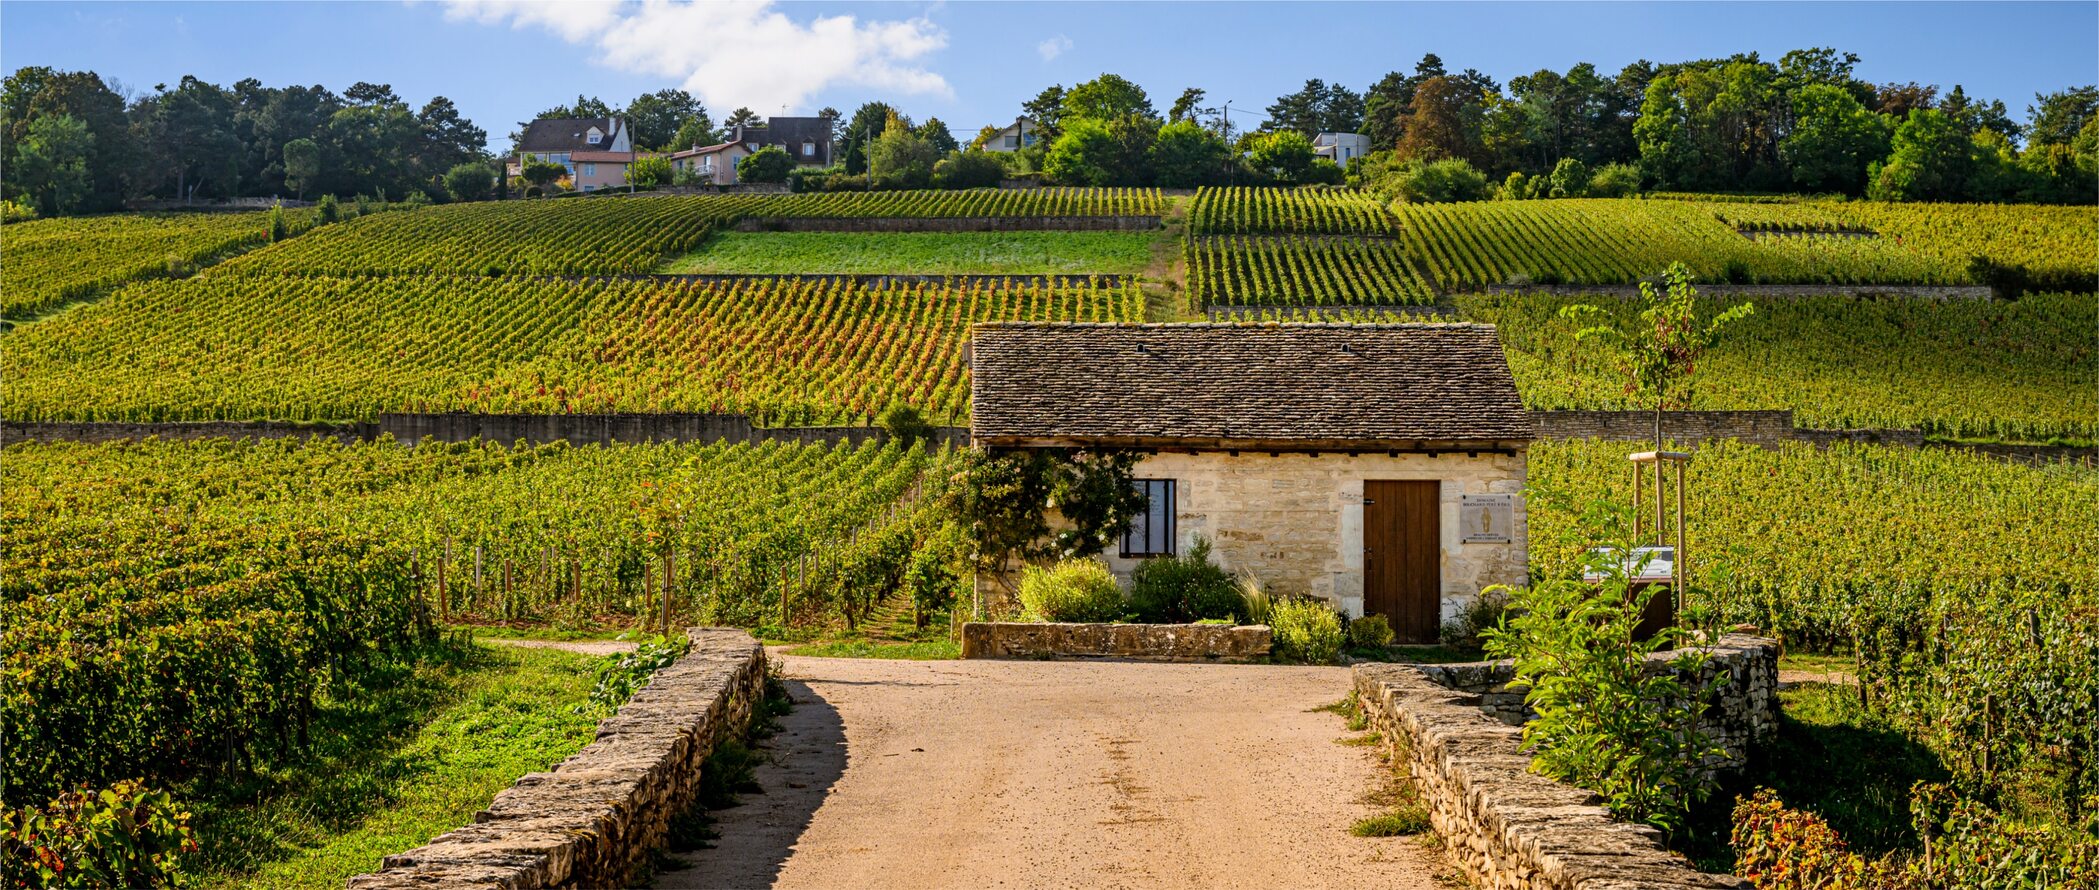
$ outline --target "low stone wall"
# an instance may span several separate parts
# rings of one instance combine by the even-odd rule
[[[360,890],[443,887],[522,888],[582,888],[628,886],[665,839],[671,819],[693,806],[699,788],[701,765],[720,740],[742,730],[762,695],[766,671],[764,649],[748,632],[721,628],[693,628],[691,652],[662,670],[618,712],[600,723],[595,741],[548,772],[526,775],[475,816],[474,824],[443,834],[422,847],[385,857],[380,871],[351,878],[346,886]]]
[[[878,427],[854,426],[764,428],[753,426],[747,416],[726,414],[668,414],[530,415],[448,413],[440,414],[384,414],[377,422],[333,425],[262,422],[132,423],[56,423],[8,421],[0,425],[0,442],[37,441],[102,442],[158,436],[163,439],[332,437],[345,442],[365,441],[388,435],[408,444],[427,438],[442,442],[463,442],[477,437],[487,441],[545,443],[564,440],[577,445],[658,442],[785,442],[805,444],[886,440],[888,432]],[[967,427],[934,427],[931,441],[965,448],[970,441]]]
[[[1672,411],[1664,413],[1664,430],[1669,439],[1688,442],[1716,439],[1736,439],[1769,446],[1797,440],[1792,411],[1787,410],[1758,411]],[[1591,438],[1626,441],[1651,441],[1653,436],[1653,413],[1640,411],[1584,410],[1531,411],[1531,417],[1540,439],[1572,439]]]
[[[1271,629],[1263,624],[1251,626],[1140,624],[994,622],[968,622],[962,628],[962,658],[1112,657],[1178,660],[1255,660],[1267,657],[1272,643]]]
[[[214,438],[242,439],[299,438],[316,436],[331,437],[347,443],[374,438],[377,425],[366,423],[332,425],[261,421],[253,422],[180,422],[158,423],[75,422],[40,422],[0,421],[0,443],[43,441],[105,442],[156,437],[166,440],[190,440]]]
[[[1710,656],[1701,674],[1689,682],[1701,686],[1720,676],[1721,686],[1717,698],[1711,702],[1702,725],[1725,751],[1730,765],[1746,763],[1750,748],[1777,730],[1779,719],[1777,680],[1779,648],[1775,640],[1730,633],[1706,650]],[[1525,692],[1506,688],[1516,675],[1512,661],[1499,661],[1416,666],[1422,676],[1444,687],[1477,696],[1477,706],[1485,715],[1518,728],[1535,715],[1524,703]],[[1665,673],[1678,652],[1666,651],[1648,655],[1645,667],[1650,675]]]
[[[1614,821],[1595,794],[1531,773],[1529,756],[1521,752],[1521,729],[1485,714],[1476,695],[1441,685],[1421,665],[1365,664],[1354,667],[1355,687],[1371,727],[1380,733],[1414,783],[1447,852],[1475,884],[1485,890],[1643,890],[1653,888],[1749,888],[1739,877],[1698,872],[1685,857],[1665,849],[1655,828]],[[1769,641],[1729,636],[1721,646],[1761,650]],[[1769,693],[1775,697],[1775,649],[1772,645]],[[1742,660],[1761,663],[1762,652]]]
[[[617,276],[628,279],[673,280],[713,283],[731,283],[787,280],[850,284],[869,289],[905,288],[926,286],[953,287],[1006,286],[1013,287],[1085,287],[1118,288],[1135,283],[1135,276],[1114,273],[1092,274],[955,274],[827,273],[688,274],[660,273],[647,275]]]
[[[1714,282],[1699,282],[1697,288],[1701,297],[1796,298],[1834,296],[1887,296],[1940,300],[1988,300],[1993,296],[1988,286],[1975,286],[1791,284],[1751,285]],[[1532,284],[1514,285],[1487,285],[1488,293],[1537,293],[1567,296],[1605,296],[1638,297],[1638,285],[1548,285]]]
[[[1372,315],[1404,318],[1430,316],[1454,318],[1458,313],[1457,307],[1436,305],[1418,306],[1397,305],[1387,306],[1364,305],[1269,306],[1210,305],[1204,309],[1208,322],[1226,322],[1242,320],[1259,320],[1264,314],[1275,313],[1296,317],[1323,314],[1337,314],[1353,318]]]
[[[1148,231],[1161,227],[1160,218],[1155,216],[1015,216],[1011,217],[901,218],[780,217],[746,218],[737,222],[736,230],[746,232],[997,232],[1020,231]]]

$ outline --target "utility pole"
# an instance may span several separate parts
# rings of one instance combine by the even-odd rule
[[[1222,137],[1227,144],[1228,150],[1228,185],[1236,185],[1236,173],[1237,159],[1232,144],[1229,120],[1229,110],[1233,100],[1227,100],[1223,107],[1223,130]]]

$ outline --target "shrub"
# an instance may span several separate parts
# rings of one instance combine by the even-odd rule
[[[780,146],[767,146],[739,160],[736,167],[739,181],[757,183],[784,183],[795,165],[792,159]]]
[[[1510,601],[1501,588],[1490,588],[1460,607],[1458,614],[1441,626],[1440,638],[1445,645],[1478,648],[1482,645],[1484,632],[1499,625]]]
[[[1030,565],[1024,570],[1019,595],[1026,614],[1034,620],[1057,622],[1099,622],[1112,621],[1122,617],[1125,607],[1122,593],[1114,577],[1103,564],[1092,560],[1070,558],[1048,569]]]
[[[33,220],[37,218],[36,208],[27,203],[15,200],[0,201],[0,224],[20,222]]]
[[[893,438],[907,446],[934,434],[934,428],[915,407],[896,402],[885,409],[877,423]]]
[[[333,194],[322,195],[317,205],[319,223],[323,225],[332,224],[341,220],[341,210],[339,202]]]
[[[1274,650],[1277,656],[1288,661],[1312,664],[1327,664],[1337,660],[1344,640],[1342,625],[1337,615],[1323,601],[1307,598],[1293,597],[1279,600],[1273,604],[1269,623],[1272,629]]]
[[[1674,831],[1690,807],[1710,794],[1715,780],[1705,768],[1706,759],[1722,753],[1699,724],[1714,687],[1698,689],[1684,679],[1699,676],[1706,655],[1687,649],[1670,663],[1673,670],[1649,674],[1644,656],[1675,643],[1682,631],[1667,629],[1644,642],[1633,636],[1648,600],[1667,589],[1659,585],[1635,592],[1621,563],[1606,555],[1589,560],[1588,571],[1605,579],[1592,588],[1587,582],[1564,579],[1537,584],[1515,593],[1502,626],[1484,631],[1487,654],[1514,660],[1516,675],[1509,688],[1527,690],[1525,702],[1539,716],[1524,726],[1523,739],[1538,773],[1600,793],[1616,817]],[[1629,552],[1628,545],[1609,552]]]
[[[450,168],[443,177],[445,189],[454,201],[469,202],[486,200],[493,193],[496,171],[487,164],[480,162],[466,162]]]
[[[1353,646],[1364,648],[1382,648],[1389,645],[1394,637],[1394,632],[1385,616],[1372,614],[1359,617],[1349,622],[1347,629],[1350,642]]]
[[[1606,164],[1597,169],[1590,181],[1588,190],[1591,197],[1606,198],[1623,198],[1638,194],[1640,185],[1640,173],[1635,165],[1622,163]]]
[[[1409,161],[1399,167],[1389,186],[1399,199],[1416,203],[1449,202],[1483,200],[1490,195],[1489,183],[1485,176],[1464,159],[1449,159],[1431,162]]]
[[[958,153],[938,162],[933,169],[934,184],[938,187],[948,189],[961,189],[997,187],[1006,174],[1005,165],[991,153],[980,151]]]
[[[672,183],[675,173],[670,160],[666,157],[657,156],[637,159],[629,164],[626,176],[628,182],[636,189],[650,189]]]
[[[642,639],[633,652],[605,656],[590,696],[590,704],[608,710],[617,709],[650,681],[658,670],[671,664],[684,655],[690,648],[690,641],[683,636]],[[577,706],[580,713],[583,706]]]
[[[1733,811],[1732,845],[1737,853],[1736,871],[1760,890],[1779,890],[1783,888],[1827,888],[1880,887],[1887,884],[1885,870],[1847,849],[1845,842],[1822,818],[1812,813],[1786,808],[1771,788],[1759,788],[1752,798],[1739,799]]]
[[[1226,572],[1211,561],[1211,543],[1199,535],[1185,555],[1147,559],[1135,569],[1132,578],[1131,602],[1140,619],[1149,622],[1182,623],[1205,619],[1231,618],[1245,610],[1238,586]]]
[[[273,205],[268,212],[267,216],[268,226],[268,238],[271,243],[281,242],[290,236],[288,225],[281,206]]]
[[[0,854],[10,887],[149,887],[181,885],[184,857],[200,849],[188,825],[189,813],[179,808],[165,792],[154,791],[128,779],[98,792],[87,788],[61,793],[46,806],[7,809],[4,837],[0,837]]]
[[[830,176],[822,181],[822,192],[864,192],[870,190],[870,182],[867,176],[863,174],[852,174],[838,173]]]

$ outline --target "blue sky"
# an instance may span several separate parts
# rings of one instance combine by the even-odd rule
[[[496,150],[515,122],[583,92],[619,104],[639,93],[680,85],[702,96],[718,120],[739,104],[769,115],[888,99],[918,120],[939,116],[959,135],[1017,114],[1019,104],[1050,83],[1071,84],[1108,70],[1144,85],[1162,110],[1184,86],[1197,86],[1255,119],[1274,98],[1315,77],[1363,88],[1389,70],[1409,70],[1424,52],[1438,52],[1450,69],[1477,68],[1501,81],[1545,67],[1560,70],[1587,60],[1609,74],[1637,58],[1670,61],[1756,50],[1772,60],[1793,47],[1832,46],[1864,57],[1857,73],[1868,80],[1963,84],[1974,97],[2003,99],[2021,121],[2032,94],[2099,80],[2099,3],[1354,3],[933,3],[551,4],[502,0],[402,3],[84,3],[0,1],[0,68],[35,65],[94,70],[140,92],[190,73],[224,85],[251,75],[270,85],[320,84],[339,91],[357,80],[385,82],[414,104],[444,94],[490,133]]]

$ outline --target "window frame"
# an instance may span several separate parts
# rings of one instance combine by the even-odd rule
[[[1165,528],[1162,536],[1147,525],[1144,529],[1145,534],[1144,549],[1131,549],[1137,530],[1136,526],[1119,537],[1119,557],[1125,559],[1139,559],[1176,556],[1178,552],[1177,539],[1178,486],[1176,478],[1138,478],[1132,480],[1142,493],[1145,501],[1145,512],[1139,521],[1149,522],[1155,497],[1163,493],[1166,508],[1163,514]],[[1155,539],[1165,548],[1161,550],[1147,549]]]

